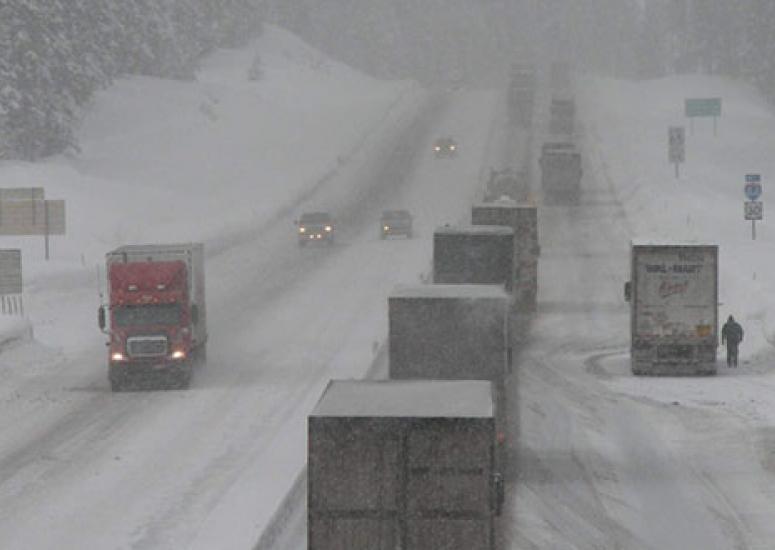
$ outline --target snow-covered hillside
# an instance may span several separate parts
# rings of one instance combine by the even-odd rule
[[[105,252],[120,244],[150,242],[207,241],[211,251],[259,231],[279,213],[295,206],[323,179],[332,176],[369,138],[389,116],[397,117],[419,94],[410,83],[385,83],[372,80],[328,59],[281,29],[269,27],[253,47],[238,51],[221,51],[207,59],[195,83],[136,77],[124,79],[98,95],[81,128],[82,154],[35,163],[0,162],[0,180],[4,187],[44,187],[47,198],[66,199],[67,235],[52,238],[50,262],[43,262],[42,238],[0,237],[2,248],[22,248],[28,313],[41,340],[52,345],[78,346],[71,333],[62,330],[60,313],[91,325],[98,289],[95,266],[102,263]],[[79,315],[80,305],[60,303],[49,309],[50,295],[87,287],[89,292],[78,296],[78,302],[88,301],[86,318]],[[262,78],[251,82],[247,74],[257,53],[261,57]]]

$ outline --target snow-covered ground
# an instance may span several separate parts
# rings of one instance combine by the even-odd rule
[[[52,239],[52,261],[43,263],[40,238],[3,238],[4,246],[24,248],[25,307],[35,336],[30,340],[24,322],[11,321],[16,338],[0,352],[0,548],[247,548],[253,544],[305,461],[305,419],[330,377],[362,377],[385,335],[385,297],[396,283],[417,282],[428,269],[433,226],[465,219],[487,155],[496,98],[491,92],[429,93],[412,84],[376,82],[335,63],[280,30],[269,27],[254,49],[219,52],[207,60],[194,83],[137,78],[124,80],[99,95],[82,124],[82,154],[36,164],[0,163],[0,176],[6,186],[45,186],[47,197],[67,199],[68,235]],[[107,383],[104,338],[97,329],[98,266],[107,250],[122,243],[204,240],[206,246],[210,337],[207,366],[196,374],[191,391],[111,394]],[[333,248],[297,247],[293,219],[305,209],[329,209],[338,221],[338,242]],[[403,206],[415,213],[418,237],[409,241],[377,239],[379,211]],[[435,161],[429,151],[436,135],[458,135],[462,155],[454,161]],[[253,83],[246,78],[256,48],[263,62],[263,79]]]

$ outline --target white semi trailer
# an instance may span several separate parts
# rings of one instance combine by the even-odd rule
[[[714,245],[633,243],[631,250],[631,281],[625,284],[625,297],[631,304],[631,365],[633,374],[715,374],[718,343],[718,247]]]

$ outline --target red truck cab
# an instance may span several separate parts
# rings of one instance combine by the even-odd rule
[[[193,363],[204,358],[204,343],[200,302],[195,299],[192,268],[194,264],[183,259],[161,259],[154,261],[154,254],[138,262],[136,258],[118,256],[118,261],[110,253],[108,263],[109,302],[107,312],[110,325],[108,347],[109,377],[113,391],[120,391],[133,381],[141,383],[152,380],[165,379],[174,383],[178,387],[186,387],[190,381]],[[106,310],[100,308],[100,326],[104,331],[106,323]]]

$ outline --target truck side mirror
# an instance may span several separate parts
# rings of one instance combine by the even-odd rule
[[[631,281],[627,281],[624,285],[624,297],[625,301],[629,302],[631,301],[632,293],[632,288]]]
[[[494,473],[492,480],[493,497],[492,508],[495,516],[500,516],[502,512],[505,499],[505,494],[503,476],[499,473]]]
[[[193,304],[191,307],[191,319],[193,324],[195,325],[199,323],[199,309],[197,304]]]
[[[98,325],[101,331],[105,331],[106,321],[106,314],[104,306],[100,306],[98,310]]]

